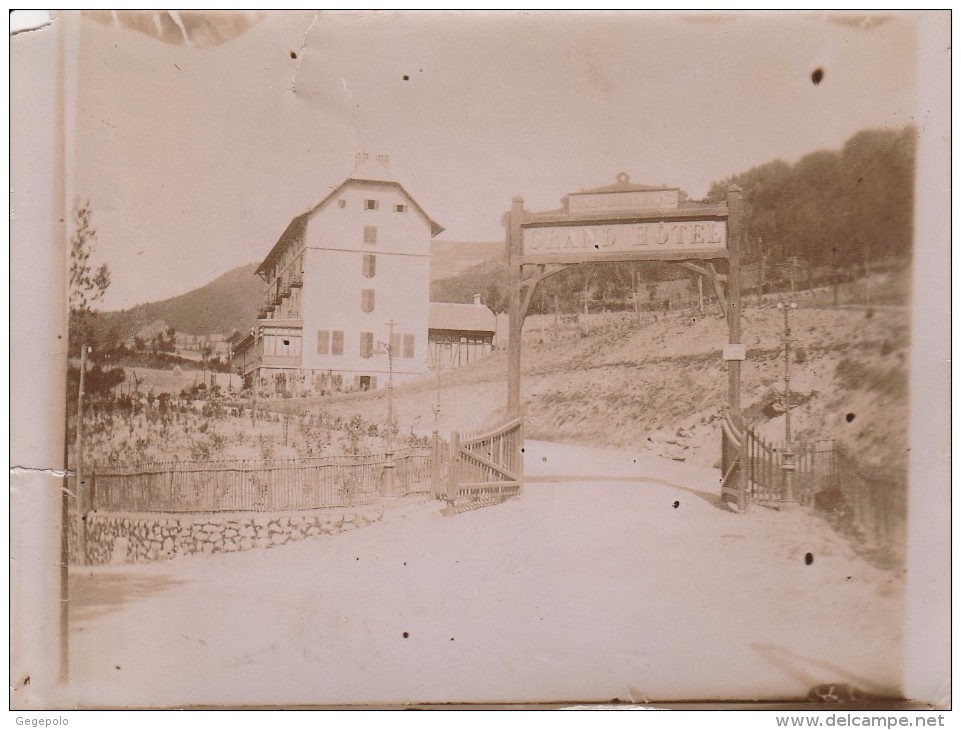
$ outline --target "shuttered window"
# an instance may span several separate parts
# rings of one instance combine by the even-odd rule
[[[414,334],[406,334],[403,336],[404,344],[404,351],[403,358],[414,358],[415,343]]]
[[[372,278],[375,276],[376,268],[376,258],[374,254],[364,254],[363,257],[362,273],[365,278]]]
[[[363,312],[369,313],[373,311],[375,307],[375,298],[373,289],[362,289],[362,299],[361,306]]]
[[[317,354],[322,355],[327,355],[330,351],[330,331],[324,330],[319,330],[317,334]]]
[[[394,358],[401,357],[401,335],[398,333],[393,333],[390,338],[390,346],[391,356]]]
[[[334,331],[332,334],[332,342],[331,355],[343,355],[344,349],[344,331]]]
[[[371,357],[373,352],[373,333],[369,332],[362,332],[360,335],[360,356],[366,358]]]
[[[364,227],[364,244],[377,244],[377,226],[368,225]]]

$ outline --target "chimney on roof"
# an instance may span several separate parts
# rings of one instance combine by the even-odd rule
[[[475,293],[474,295],[473,293],[473,304],[476,306],[482,306],[481,296],[479,293]]]
[[[369,153],[363,152],[357,152],[355,156],[354,175],[360,178],[386,180],[391,180],[390,157],[385,154],[378,154],[372,157]]]

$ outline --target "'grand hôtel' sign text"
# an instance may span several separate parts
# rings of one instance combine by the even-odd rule
[[[642,252],[682,253],[687,252],[712,251],[726,248],[726,222],[722,220],[686,220],[682,221],[621,223],[604,224],[530,227],[523,230],[523,250],[525,259],[574,252],[584,253],[588,259],[591,253]]]

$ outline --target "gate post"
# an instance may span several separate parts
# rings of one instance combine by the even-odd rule
[[[440,482],[441,471],[440,470],[440,441],[438,431],[434,430],[432,435],[431,456],[431,491],[433,499],[437,499],[441,496],[442,488]]]
[[[458,495],[460,478],[460,460],[459,456],[460,444],[460,434],[456,431],[452,431],[451,436],[448,470],[448,478],[446,498],[448,502],[451,506]]]
[[[514,446],[516,461],[516,471],[518,482],[518,496],[523,495],[524,479],[524,415],[522,412],[516,438],[518,440]]]
[[[509,227],[507,241],[507,258],[509,277],[509,329],[508,352],[508,415],[514,416],[519,414],[520,406],[521,354],[521,337],[525,312],[521,311],[520,283],[521,273],[520,259],[522,254],[522,225],[524,200],[520,197],[514,197],[509,215]]]

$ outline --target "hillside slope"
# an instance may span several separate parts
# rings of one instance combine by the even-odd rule
[[[711,467],[719,458],[719,417],[727,399],[728,373],[720,351],[727,338],[727,327],[715,309],[705,313],[679,312],[666,316],[599,315],[586,334],[577,325],[561,323],[561,331],[552,333],[553,316],[527,318],[524,334],[522,398],[526,413],[526,437],[608,448],[648,448],[666,456]],[[792,314],[793,346],[791,358],[792,427],[796,440],[836,438],[853,448],[864,462],[896,467],[907,460],[909,311],[905,306],[876,304],[871,309],[855,303],[832,309],[828,290],[798,297],[799,309]],[[394,388],[394,409],[402,429],[429,433],[434,423],[433,407],[439,396],[441,407],[439,430],[479,428],[502,418],[506,397],[507,352],[501,350],[472,366]],[[783,388],[783,316],[770,299],[758,307],[753,298],[745,303],[742,328],[749,357],[742,367],[742,405],[761,434],[775,443],[783,439],[784,419],[780,405]],[[277,408],[321,409],[348,416],[357,412],[374,423],[386,413],[386,393],[380,392],[277,404]],[[842,290],[842,302],[853,302],[853,287]],[[885,281],[872,282],[873,291],[882,291]]]

